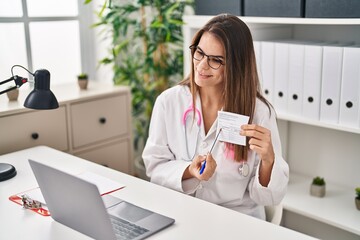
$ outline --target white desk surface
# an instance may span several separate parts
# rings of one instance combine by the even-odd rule
[[[16,167],[17,175],[11,179],[0,183],[0,238],[8,240],[15,239],[39,240],[46,239],[89,239],[88,237],[59,223],[55,222],[51,217],[45,217],[31,211],[24,209],[19,205],[9,200],[9,196],[31,189],[38,186],[27,160],[29,158],[40,161],[73,174],[78,174],[85,171],[89,171],[123,183],[126,187],[111,194],[137,205],[171,217],[175,219],[175,224],[147,239],[164,239],[168,240],[185,239],[204,239],[209,240],[232,239],[312,239],[312,238],[297,232],[224,208],[148,182],[122,173],[47,147],[40,146],[0,156],[0,162],[10,163]]]

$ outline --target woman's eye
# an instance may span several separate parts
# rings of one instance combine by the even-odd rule
[[[204,53],[198,50],[197,49],[196,54],[199,56],[204,56]]]
[[[219,64],[223,64],[222,60],[218,58],[211,58],[210,60],[215,63]]]

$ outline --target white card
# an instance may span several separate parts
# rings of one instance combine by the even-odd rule
[[[238,114],[222,111],[218,111],[218,116],[217,133],[220,129],[222,129],[220,134],[219,137],[219,141],[227,142],[233,144],[246,146],[246,137],[240,135],[241,127],[242,125],[247,124],[249,120],[249,116],[246,116]]]

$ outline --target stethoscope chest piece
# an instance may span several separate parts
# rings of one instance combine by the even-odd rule
[[[241,162],[239,168],[238,167],[239,174],[243,176],[243,177],[247,177],[250,171],[249,164],[248,166],[247,162]]]

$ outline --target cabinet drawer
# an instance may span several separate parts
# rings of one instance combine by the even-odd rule
[[[118,96],[74,104],[71,107],[71,121],[73,133],[73,147],[76,148],[93,143],[101,141],[122,135],[127,134],[129,130],[128,115],[129,110],[128,109],[127,99],[125,95]]]
[[[74,154],[81,158],[86,159],[91,161],[111,168],[131,175],[131,166],[130,147],[129,140],[124,140],[126,141],[121,141],[100,147],[83,152]]]
[[[53,110],[33,111],[26,113],[12,115],[0,118],[0,153],[7,153],[39,145],[45,145],[63,151],[68,151],[67,138],[66,112],[64,106],[60,107],[60,108]]]

